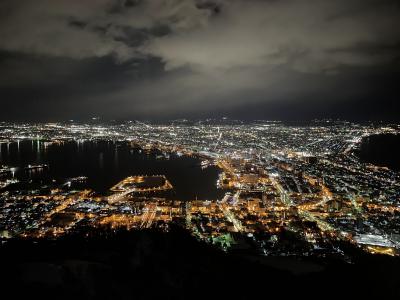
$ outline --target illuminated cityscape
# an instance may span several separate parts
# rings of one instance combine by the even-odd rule
[[[400,125],[362,125],[339,121],[315,121],[306,126],[289,126],[282,123],[257,121],[249,124],[225,120],[218,124],[211,120],[192,122],[181,120],[162,125],[138,122],[125,122],[117,125],[68,123],[19,124],[1,123],[1,154],[3,158],[13,151],[19,152],[22,143],[28,143],[37,154],[73,143],[78,148],[92,143],[107,142],[117,154],[121,147],[161,160],[185,157],[196,158],[197,169],[218,168],[218,175],[214,179],[214,184],[222,193],[220,197],[202,199],[195,196],[183,199],[174,194],[174,182],[163,174],[134,174],[108,187],[108,191],[100,193],[85,186],[89,174],[77,174],[60,182],[52,178],[32,188],[22,184],[32,179],[30,175],[24,179],[17,175],[21,173],[45,173],[53,166],[46,161],[35,160],[26,165],[1,165],[1,237],[4,242],[11,238],[36,239],[56,239],[71,232],[79,232],[87,227],[135,230],[154,228],[167,232],[172,224],[181,226],[197,239],[228,252],[245,252],[268,256],[333,256],[351,262],[352,256],[341,247],[348,244],[354,245],[369,253],[398,256],[400,248],[400,172],[361,161],[358,154],[363,141],[371,136],[400,133]],[[197,185],[188,178],[188,185]]]
[[[96,300],[161,299],[173,300],[317,298],[352,299],[399,299],[400,243],[400,0],[1,0],[0,11],[0,299]]]

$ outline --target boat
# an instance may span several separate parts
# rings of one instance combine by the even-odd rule
[[[31,165],[29,164],[28,166],[23,169],[30,171],[28,170],[32,170],[43,169],[48,168],[48,165],[47,164]]]

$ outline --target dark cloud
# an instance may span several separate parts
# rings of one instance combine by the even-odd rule
[[[70,118],[95,114],[115,118],[165,118],[184,116],[231,114],[243,118],[302,118],[332,116],[360,118],[384,117],[393,118],[392,109],[396,108],[397,90],[393,83],[398,77],[400,38],[400,9],[397,1],[375,0],[218,0],[100,0],[92,1],[58,0],[3,0],[0,5],[0,92],[3,108],[0,114],[1,118]]]

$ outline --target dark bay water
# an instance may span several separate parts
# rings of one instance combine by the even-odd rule
[[[362,140],[360,148],[358,154],[362,161],[374,164],[380,166],[385,166],[394,170],[400,171],[400,135],[390,134],[382,134],[378,135],[372,135],[367,137]]]
[[[216,189],[216,182],[219,170],[215,167],[210,167],[204,170],[200,169],[200,160],[192,157],[170,155],[170,159],[159,158],[161,153],[154,152],[146,153],[139,149],[130,147],[127,143],[99,142],[68,142],[62,145],[53,144],[46,147],[43,142],[35,141],[21,141],[20,143],[4,144],[0,145],[0,164],[18,167],[15,176],[21,179],[36,179],[49,180],[54,179],[61,181],[71,177],[82,176],[87,176],[88,180],[86,186],[100,193],[106,193],[109,188],[125,177],[133,175],[165,175],[174,187],[173,198],[180,200],[192,200],[196,198],[213,200],[222,197],[223,191]],[[22,168],[29,164],[49,164],[49,169],[42,171],[34,171],[28,172]]]

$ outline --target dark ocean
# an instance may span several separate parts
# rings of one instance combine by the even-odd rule
[[[200,166],[200,160],[196,158],[171,154],[167,160],[161,153],[156,151],[146,152],[140,149],[131,147],[128,143],[120,142],[116,143],[104,141],[98,142],[67,142],[61,145],[53,144],[46,147],[44,142],[36,141],[21,141],[20,143],[0,144],[0,165],[5,165],[17,167],[15,174],[16,177],[25,181],[33,180],[45,183],[54,179],[60,182],[71,177],[84,176],[89,177],[85,186],[101,194],[107,192],[109,188],[125,177],[133,175],[165,175],[174,187],[173,197],[179,200],[192,200],[196,198],[203,200],[214,200],[223,196],[223,191],[216,189],[216,182],[218,178],[219,169],[213,166],[203,170]],[[28,171],[23,168],[29,164],[46,164],[50,167],[42,171]]]

